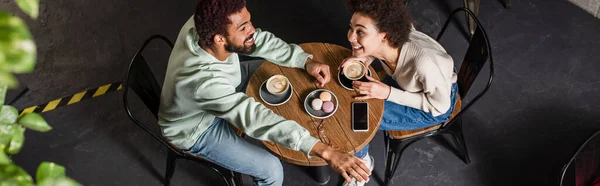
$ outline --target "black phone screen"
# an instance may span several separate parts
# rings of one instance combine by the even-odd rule
[[[365,102],[356,102],[352,104],[352,124],[353,130],[368,130],[368,104]]]

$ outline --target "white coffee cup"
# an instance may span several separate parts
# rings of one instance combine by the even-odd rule
[[[284,76],[279,74],[271,76],[268,80],[267,79],[266,86],[268,92],[274,95],[281,95],[288,91],[290,84],[289,80]]]
[[[351,80],[358,80],[364,77],[367,71],[367,69],[363,62],[357,61],[351,61],[345,65],[342,72],[346,78],[350,79]]]

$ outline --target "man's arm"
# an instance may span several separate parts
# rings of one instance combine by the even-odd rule
[[[255,38],[255,42],[257,49],[250,55],[256,57],[260,57],[279,65],[290,67],[301,68],[306,69],[309,74],[317,80],[317,85],[321,87],[325,86],[326,83],[330,81],[331,77],[329,66],[312,60],[312,55],[305,53],[297,44],[288,44],[271,33],[260,29],[256,29]]]
[[[311,58],[312,60],[312,55],[304,52],[298,45],[294,44],[289,44],[277,37],[273,34],[267,31],[263,31],[260,29],[256,29],[254,40],[255,38],[256,49],[250,56],[256,57],[260,57],[279,65],[290,67],[300,68],[304,68],[307,58]]]
[[[198,107],[203,110],[218,117],[222,118],[242,130],[248,135],[257,139],[272,141],[290,149],[303,152],[307,155],[315,155],[324,158],[334,170],[341,173],[347,181],[351,181],[350,176],[357,178],[359,181],[365,179],[371,174],[369,170],[360,159],[350,154],[342,152],[326,145],[310,135],[307,130],[294,121],[284,119],[253,99],[242,93],[235,92],[235,87],[232,86],[226,78],[215,76],[208,73],[203,73],[204,77],[199,79],[200,85],[196,88],[195,97]]]
[[[293,150],[301,151],[308,155],[310,150],[318,140],[310,135],[308,131],[294,121],[286,120],[255,100],[242,93],[235,92],[235,87],[229,83],[227,79],[214,74],[204,74],[204,77],[198,82],[201,82],[197,88],[195,94],[195,98],[198,109],[201,109],[217,117],[222,118],[243,131],[248,135],[257,139],[271,141],[275,142]]]

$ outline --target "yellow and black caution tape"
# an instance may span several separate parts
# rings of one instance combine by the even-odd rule
[[[116,82],[114,83],[108,84],[98,87],[89,89],[85,91],[80,92],[73,95],[53,100],[45,104],[38,105],[27,108],[19,111],[20,115],[21,116],[25,114],[33,112],[40,113],[50,111],[63,106],[69,105],[88,99],[100,96],[110,92],[122,89],[122,82]]]

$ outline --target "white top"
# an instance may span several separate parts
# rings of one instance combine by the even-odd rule
[[[434,116],[438,116],[447,112],[451,104],[451,85],[456,82],[457,77],[454,71],[454,65],[452,57],[446,53],[445,49],[436,41],[427,35],[412,28],[412,30],[409,36],[409,41],[403,44],[401,50],[396,68],[393,72],[388,66],[382,65],[387,74],[393,78],[403,90],[392,87],[390,94],[387,100],[399,104],[429,112]]]

